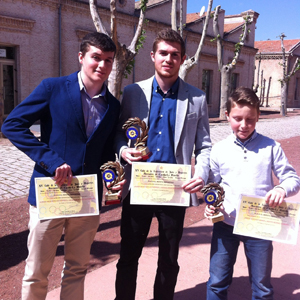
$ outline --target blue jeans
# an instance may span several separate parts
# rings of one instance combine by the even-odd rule
[[[259,239],[233,234],[233,226],[228,225],[223,222],[219,222],[214,224],[211,246],[210,263],[210,277],[207,286],[207,300],[223,300],[227,299],[227,291],[232,281],[233,273],[233,269],[235,262],[240,241],[244,242],[244,249],[247,260],[250,281],[252,289],[252,299],[273,299],[273,289],[270,282],[271,276],[273,247],[271,241]]]

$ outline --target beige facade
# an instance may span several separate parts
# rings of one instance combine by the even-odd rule
[[[65,0],[1,0],[0,23],[0,89],[3,93],[4,103],[4,115],[8,114],[11,109],[27,97],[42,79],[49,77],[63,76],[76,71],[80,68],[77,57],[81,38],[88,32],[95,30],[90,14],[88,0],[81,1]],[[234,45],[242,31],[241,26],[244,14],[249,13],[254,17],[251,30],[251,35],[246,44],[242,49],[242,53],[234,71],[235,75],[235,84],[252,87],[254,80],[254,58],[257,51],[254,47],[255,31],[255,25],[258,14],[252,11],[233,16],[225,16],[225,11],[221,11],[220,18],[220,30],[226,41],[224,45],[224,63],[230,62],[234,54]],[[220,82],[220,74],[218,70],[216,42],[210,41],[213,37],[212,19],[210,19],[208,32],[198,65],[189,74],[186,81],[208,93],[208,104],[210,116],[217,116],[219,108]],[[150,55],[153,40],[157,32],[171,23],[171,0],[150,0],[148,6],[146,17],[149,21],[146,27],[146,40],[136,59],[134,70],[128,78],[123,80],[123,87],[130,83],[148,78],[154,74],[154,70]],[[135,9],[136,4],[134,0],[117,0],[117,17],[118,25],[117,29],[120,42],[129,45],[137,25],[139,11]],[[183,36],[186,41],[188,55],[193,56],[197,49],[201,34],[204,21],[204,17],[198,17],[190,22],[186,15],[186,0],[183,3],[183,21],[186,25]],[[108,31],[110,30],[110,23],[109,0],[98,0],[99,13]]]
[[[267,105],[274,108],[279,108],[281,104],[281,83],[280,81],[283,77],[283,73],[282,60],[283,58],[280,39],[275,41],[260,41],[255,43],[255,46],[258,50],[256,57],[256,72],[258,71],[260,60],[260,69],[258,82],[259,86],[258,94],[262,100],[264,98],[263,106]],[[300,70],[295,75],[291,77],[288,83],[288,89],[287,108],[300,108]],[[284,40],[284,44],[287,61],[287,68],[289,74],[297,58],[300,58],[300,38],[295,40]],[[257,73],[256,73],[255,80],[255,85],[257,82]],[[267,92],[269,88],[269,96],[267,100]]]

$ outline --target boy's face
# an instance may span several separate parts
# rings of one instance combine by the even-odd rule
[[[181,65],[185,59],[185,55],[182,59],[181,54],[181,47],[179,43],[173,42],[162,41],[157,44],[156,52],[151,51],[151,58],[154,63],[155,71],[156,75],[162,79],[166,78],[167,79],[177,79],[179,71]]]
[[[259,117],[259,115],[256,109],[256,108],[246,104],[242,104],[234,103],[234,105],[231,109],[230,113],[226,112],[227,120],[228,120],[235,135],[241,142],[244,142],[251,137],[255,129],[255,127]]]
[[[104,52],[100,49],[94,46],[90,46],[89,49],[83,57],[82,51],[78,53],[79,61],[82,66],[81,70],[82,72],[82,78],[85,84],[87,83],[100,85],[101,86],[108,78],[112,69],[114,57],[115,52]]]

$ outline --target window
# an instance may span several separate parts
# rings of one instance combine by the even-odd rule
[[[232,73],[231,78],[231,89],[230,93],[235,90],[238,86],[239,82],[238,84],[239,74],[237,73]]]
[[[210,103],[210,88],[212,75],[212,71],[210,70],[203,70],[202,75],[202,89],[206,94],[206,99],[207,103]]]
[[[2,114],[6,116],[11,112],[16,105],[16,76],[15,59],[14,61],[15,55],[15,48],[11,47],[0,46],[0,101],[2,102],[3,108]]]

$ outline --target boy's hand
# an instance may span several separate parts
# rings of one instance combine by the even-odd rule
[[[206,218],[207,217],[210,217],[214,215],[215,211],[215,207],[211,205],[206,205],[204,214]]]
[[[55,174],[54,178],[55,182],[59,187],[67,180],[67,185],[70,186],[73,178],[71,167],[67,164],[65,163],[60,166],[56,168]]]
[[[207,219],[208,218],[214,215],[216,211],[217,208],[212,205],[206,205],[204,215]],[[222,204],[219,208],[218,206],[218,209],[223,210],[223,206]]]
[[[266,203],[271,207],[279,206],[283,201],[286,195],[286,194],[284,189],[279,187],[275,187],[266,194],[265,199]]]
[[[204,185],[204,180],[200,177],[193,177],[193,178],[183,184],[182,187],[183,188],[185,192],[192,193],[200,192]]]
[[[121,197],[122,191],[123,188],[125,183],[126,183],[126,179],[121,180],[123,181],[118,182],[118,184],[113,187],[112,186],[112,190],[116,192],[118,191],[118,196]],[[107,185],[109,188],[110,184],[110,183],[108,183]]]

